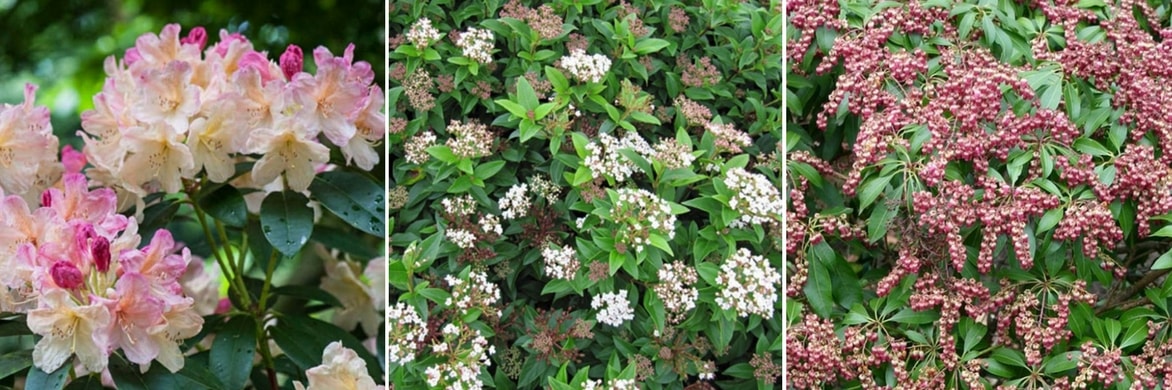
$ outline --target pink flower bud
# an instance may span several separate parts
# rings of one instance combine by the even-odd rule
[[[207,39],[207,34],[205,29],[201,26],[200,27],[196,27],[191,30],[186,37],[181,39],[180,42],[183,44],[194,44],[198,46],[202,51],[206,45]]]
[[[71,263],[64,261],[57,261],[50,267],[50,274],[55,284],[60,287],[71,290],[80,287],[83,283],[83,276],[80,270]]]
[[[51,192],[47,190],[42,193],[41,198],[41,203],[42,207],[51,207],[52,203],[52,197]]]
[[[109,241],[104,237],[98,236],[93,239],[93,244],[90,249],[91,255],[96,268],[101,272],[106,272],[109,270],[111,258]]]
[[[61,160],[64,166],[66,173],[81,173],[82,170],[87,163],[87,159],[83,153],[74,149],[70,144],[63,147],[61,154]]]
[[[298,46],[290,44],[285,51],[279,58],[279,65],[288,80],[292,80],[293,76],[300,72],[303,67],[304,56],[302,51]]]

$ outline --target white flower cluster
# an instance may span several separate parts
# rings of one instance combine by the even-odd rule
[[[462,50],[463,55],[472,59],[482,64],[487,64],[492,62],[491,54],[494,48],[494,35],[489,29],[470,28],[466,31],[461,33],[456,43]]]
[[[669,239],[674,238],[676,219],[668,202],[648,191],[641,189],[622,188],[617,190],[618,199],[611,212],[614,221],[627,224],[619,233],[619,242],[633,245],[636,252],[641,252],[650,242],[649,238],[652,233],[659,234]]]
[[[543,175],[537,175],[531,181],[532,192],[544,198],[549,202],[556,202],[560,195],[562,189],[552,182]]]
[[[441,33],[433,27],[429,18],[424,17],[416,21],[410,28],[406,35],[407,40],[411,42],[416,48],[423,49],[442,37]]]
[[[563,56],[560,61],[561,68],[567,71],[580,81],[600,82],[606,74],[611,66],[611,60],[607,57],[601,54],[587,55],[583,49],[574,49],[569,56]]]
[[[392,363],[405,364],[415,359],[416,344],[423,342],[427,335],[427,324],[421,318],[415,308],[402,302],[389,307],[387,314],[388,336],[387,340],[388,346],[387,352],[388,360]]]
[[[513,185],[499,202],[499,206],[502,211],[501,216],[506,219],[510,220],[525,217],[530,206],[530,200],[528,196],[528,185],[523,183]]]
[[[694,286],[698,277],[696,271],[681,262],[673,262],[666,265],[658,271],[659,282],[654,289],[664,304],[665,308],[671,315],[672,322],[677,322],[682,319],[682,314],[695,308],[695,303],[698,297],[698,291]]]
[[[718,290],[716,303],[726,310],[734,310],[742,317],[747,317],[752,314],[757,314],[766,319],[772,318],[777,297],[776,288],[781,282],[781,275],[769,263],[767,259],[762,256],[753,255],[748,249],[740,248],[733,256],[721,266],[721,273],[717,276]]]
[[[503,234],[503,229],[499,219],[496,215],[491,214],[487,214],[483,216],[479,222],[480,227],[484,233],[494,233],[499,236]]]
[[[406,152],[406,160],[411,163],[416,164],[421,164],[425,163],[430,159],[430,155],[427,153],[427,149],[435,143],[436,139],[436,135],[431,131],[427,131],[415,135],[408,140],[405,146]]]
[[[475,158],[484,157],[490,155],[492,151],[493,141],[493,137],[485,125],[474,122],[463,123],[452,120],[446,130],[454,137],[448,139],[445,143],[452,151],[457,156],[467,158]]]
[[[677,169],[691,166],[695,159],[691,152],[691,148],[679,142],[673,138],[668,138],[655,145],[655,150],[652,156],[653,159],[660,162],[670,169]]]
[[[458,308],[463,313],[472,308],[479,308],[487,310],[491,310],[493,306],[500,298],[500,289],[494,284],[487,281],[487,275],[480,271],[474,271],[469,274],[468,281],[448,275],[445,279],[451,288],[451,295],[445,302],[445,306]]]
[[[475,245],[476,239],[475,235],[468,231],[463,229],[448,229],[445,236],[452,242],[462,249],[467,249],[471,248]]]
[[[453,198],[445,198],[441,203],[443,204],[445,212],[453,216],[463,216],[470,215],[476,212],[477,202],[468,194],[462,196]]]
[[[577,260],[577,252],[567,244],[560,249],[555,247],[547,247],[543,249],[542,254],[545,264],[546,275],[556,279],[573,280],[581,263]]]
[[[443,328],[442,332],[444,339],[443,343],[431,346],[438,353],[448,353],[449,361],[430,367],[425,370],[426,381],[431,388],[439,388],[467,390],[482,389],[483,385],[479,378],[482,369],[491,365],[490,356],[495,354],[495,346],[489,345],[487,339],[476,329],[465,329],[449,323]],[[441,382],[447,386],[440,386]]]
[[[627,290],[620,290],[616,293],[604,293],[593,298],[591,305],[593,309],[599,310],[596,317],[597,321],[616,327],[621,326],[625,321],[634,320],[634,311],[627,298]]]
[[[784,207],[778,188],[770,183],[764,175],[749,172],[741,168],[733,168],[728,171],[725,178],[725,183],[735,194],[729,198],[729,207],[741,213],[740,217],[730,224],[736,228],[740,228],[748,225],[761,224],[780,220]]]
[[[600,135],[598,140],[586,146],[588,153],[584,161],[585,165],[591,169],[593,179],[604,175],[612,177],[618,182],[623,182],[635,172],[636,165],[626,157],[620,154],[619,149],[630,148],[647,159],[656,151],[640,136],[634,132],[628,132],[623,138],[619,139],[604,133]]]
[[[582,390],[637,390],[638,387],[635,381],[631,379],[616,379],[610,382],[608,386],[604,386],[602,380],[588,380],[582,384]]]

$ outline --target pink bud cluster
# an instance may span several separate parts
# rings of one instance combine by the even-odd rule
[[[112,352],[121,348],[128,360],[146,369],[155,359],[173,373],[184,367],[184,358],[180,346],[182,339],[197,335],[204,320],[193,308],[194,299],[184,296],[180,280],[188,266],[190,255],[186,249],[176,254],[176,245],[168,231],[158,229],[148,245],[138,249],[141,240],[136,220],[116,213],[116,197],[111,189],[88,190],[90,184],[82,174],[70,173],[64,176],[62,188],[51,188],[43,194],[41,207],[32,208],[18,196],[7,196],[0,205],[0,246],[5,253],[0,254],[0,268],[7,270],[0,279],[6,292],[0,310],[27,313],[29,329],[42,337],[33,351],[34,365],[51,373],[76,354],[84,369],[90,372],[104,371]]]
[[[1136,223],[1138,232],[1140,237],[1147,236],[1150,232],[1149,218],[1172,211],[1172,173],[1164,162],[1158,161],[1155,157],[1153,147],[1139,144],[1132,144],[1116,159],[1115,164],[1117,171],[1116,180],[1112,188],[1113,193],[1116,197],[1133,199],[1137,201]]]
[[[790,327],[786,333],[787,379],[790,385],[797,389],[818,389],[837,380],[838,372],[844,363],[842,358],[843,342],[836,336],[833,323],[828,320],[824,320],[813,314],[806,314],[801,322]]]
[[[1108,249],[1112,249],[1123,240],[1123,233],[1111,212],[1104,203],[1095,201],[1080,201],[1071,205],[1066,209],[1064,217],[1053,234],[1053,240],[1074,240],[1081,236],[1084,256],[1095,257],[1098,253],[1099,245],[1105,245]]]
[[[323,142],[339,147],[346,161],[369,171],[380,160],[375,145],[384,137],[383,90],[372,83],[375,75],[368,62],[354,62],[352,44],[338,57],[322,46],[313,51],[316,74],[303,72],[301,49],[291,45],[276,63],[264,52],[255,51],[251,42],[242,35],[221,30],[219,42],[206,48],[206,32],[199,26],[180,39],[180,25],[170,24],[158,34],[148,33],[139,37],[120,62],[111,55],[104,65],[108,77],[101,92],[94,97],[94,109],[82,113],[84,151],[93,166],[88,173],[92,179],[130,194],[137,200],[152,191],[178,192],[182,187],[182,179],[193,179],[203,170],[211,181],[222,182],[234,177],[236,162],[252,160],[246,155],[259,154],[250,177],[258,188],[285,176],[287,188],[305,191],[319,167],[329,161],[329,150]]]

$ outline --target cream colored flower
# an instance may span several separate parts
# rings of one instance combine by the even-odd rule
[[[71,355],[76,354],[82,365],[91,372],[99,372],[107,368],[108,356],[106,350],[108,346],[107,333],[101,330],[109,326],[111,319],[110,313],[105,306],[99,303],[93,303],[83,306],[74,301],[66,290],[54,289],[42,295],[40,307],[29,312],[27,319],[30,330],[44,337],[36,344],[33,353],[33,362],[36,367],[46,372],[52,372],[60,368]]]
[[[385,386],[377,385],[367,372],[366,364],[353,350],[343,347],[341,342],[335,341],[327,346],[323,353],[323,364],[310,369],[306,373],[308,380],[308,386],[303,385],[299,382],[295,382],[295,387],[299,390],[386,390]]]

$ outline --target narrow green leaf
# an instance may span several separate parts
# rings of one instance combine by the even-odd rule
[[[871,180],[863,184],[859,190],[860,210],[864,210],[877,199],[879,195],[883,193],[894,175],[889,175],[871,179]]]
[[[638,54],[643,55],[657,52],[670,45],[670,42],[666,40],[655,38],[647,38],[639,41],[635,44],[634,51]]]
[[[539,106],[539,101],[535,91],[531,85],[525,77],[516,77],[516,86],[518,102],[526,111],[534,110]]]
[[[22,350],[0,355],[0,379],[6,378],[23,370],[31,366],[32,364],[31,350]]]

